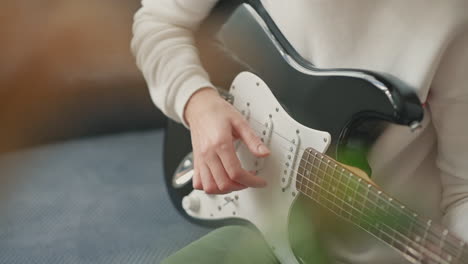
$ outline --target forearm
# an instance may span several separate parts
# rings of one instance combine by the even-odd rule
[[[213,87],[206,72],[201,65],[196,48],[194,44],[193,32],[199,24],[208,14],[217,0],[142,0],[142,8],[135,14],[133,29],[132,50],[136,58],[137,64],[144,76],[148,85],[153,102],[169,117],[179,122],[183,122],[183,112],[190,96],[199,89],[207,87]]]

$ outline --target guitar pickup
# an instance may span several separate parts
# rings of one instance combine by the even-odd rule
[[[287,152],[286,150],[284,161],[285,159],[281,178],[281,187],[284,189],[288,188],[291,184],[294,173],[296,170],[296,165],[299,152],[301,143],[300,137],[298,132],[297,131],[296,136],[296,137],[289,142]]]
[[[240,111],[241,115],[248,121],[249,121],[251,116],[250,105],[248,104],[246,108],[241,110]],[[236,142],[234,144],[235,149],[238,150],[241,144],[241,140],[236,140]]]
[[[261,140],[265,145],[269,145],[270,143],[273,132],[273,122],[271,118],[268,118],[267,121],[265,121],[262,127],[261,135],[260,136]]]
[[[247,108],[243,109],[240,111],[241,113],[248,122],[250,119],[251,114],[250,109],[249,107],[245,107]]]
[[[273,133],[273,121],[271,117],[266,120],[262,126],[260,133],[260,138],[263,143],[268,146],[270,144]],[[256,173],[264,168],[265,158],[256,158],[254,166]]]

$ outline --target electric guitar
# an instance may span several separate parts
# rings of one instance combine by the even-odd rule
[[[169,122],[166,133],[165,148],[165,180],[172,202],[182,214],[193,221],[204,224],[224,224],[237,220],[250,223],[259,230],[281,263],[302,263],[308,256],[316,243],[303,243],[309,239],[313,239],[316,233],[310,224],[325,219],[335,219],[346,222],[386,244],[412,263],[436,263],[441,264],[468,263],[468,252],[465,243],[442,227],[418,215],[385,193],[366,176],[372,173],[366,159],[366,150],[381,130],[383,121],[407,126],[411,129],[416,129],[423,118],[423,109],[416,95],[402,83],[391,77],[366,71],[343,69],[325,70],[316,68],[300,56],[285,39],[258,0],[236,7],[216,32],[219,44],[226,53],[244,69],[235,78],[225,96],[243,115],[271,151],[270,157],[255,158],[242,143],[235,147],[244,169],[257,171],[257,175],[267,180],[267,187],[260,189],[250,188],[224,195],[209,195],[192,188],[193,165],[189,132],[179,124]]]

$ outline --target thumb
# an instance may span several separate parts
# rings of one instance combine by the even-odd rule
[[[237,120],[233,123],[234,129],[239,136],[241,140],[245,143],[248,148],[255,156],[262,157],[266,156],[270,154],[270,150],[268,148],[260,139],[249,125],[245,120],[241,119],[242,120]]]

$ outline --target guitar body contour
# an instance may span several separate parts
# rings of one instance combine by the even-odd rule
[[[365,71],[342,69],[324,70],[318,69],[298,55],[276,27],[259,2],[253,2],[249,5],[240,5],[229,17],[217,33],[218,43],[245,71],[238,75],[230,87],[233,104],[245,117],[272,151],[271,155],[262,161],[252,157],[241,143],[237,147],[238,155],[245,169],[254,169],[269,182],[265,189],[248,189],[226,195],[207,195],[200,191],[193,191],[190,179],[190,158],[191,146],[189,132],[180,124],[168,122],[164,150],[165,180],[172,201],[177,209],[190,220],[204,224],[225,224],[233,220],[246,220],[258,228],[282,263],[299,263],[298,259],[308,259],[315,244],[310,240],[306,250],[296,250],[304,240],[314,239],[313,226],[308,226],[309,230],[295,231],[290,227],[303,227],[302,222],[307,221],[310,210],[303,207],[317,207],[301,193],[297,184],[301,161],[306,153],[304,149],[311,148],[345,165],[355,167],[370,175],[371,171],[366,159],[367,150],[383,128],[382,121],[409,126],[413,126],[422,120],[423,110],[417,97],[409,88],[389,77]]]

